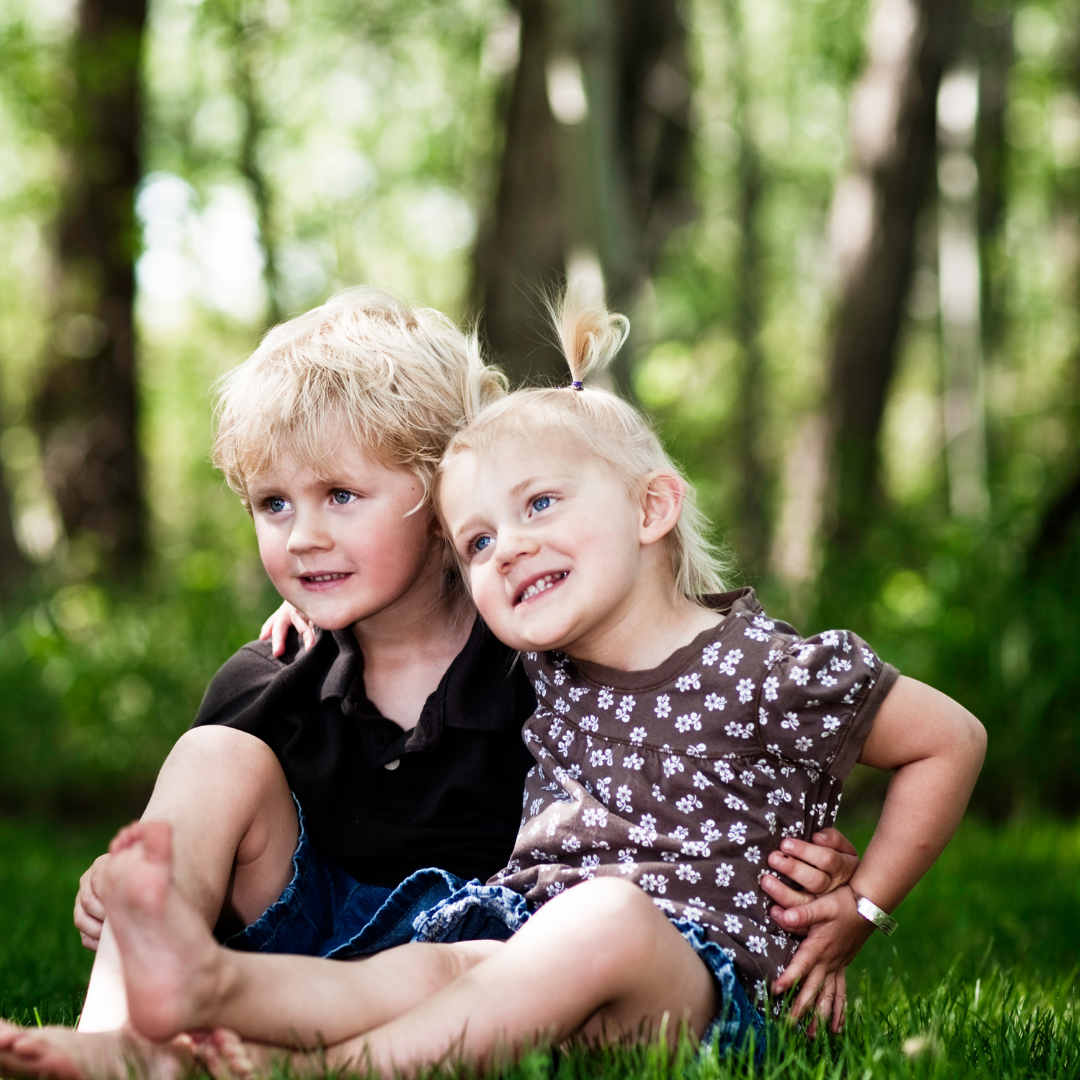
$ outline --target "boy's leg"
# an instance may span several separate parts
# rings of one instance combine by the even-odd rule
[[[224,908],[243,925],[255,920],[281,893],[292,877],[292,858],[298,838],[298,820],[288,784],[273,751],[257,737],[227,727],[210,725],[189,730],[179,739],[163,765],[142,820],[169,822],[173,828],[173,882],[210,928],[215,925]],[[79,1025],[81,1032],[117,1030],[129,1018],[118,953],[113,936],[106,922],[96,956]]]

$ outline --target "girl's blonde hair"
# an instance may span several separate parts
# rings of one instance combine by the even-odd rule
[[[460,453],[493,454],[505,439],[568,442],[579,447],[583,454],[604,460],[617,472],[634,498],[640,496],[644,479],[657,469],[676,473],[687,485],[679,520],[667,538],[673,582],[679,594],[696,601],[705,595],[724,591],[725,562],[706,536],[708,523],[696,503],[694,488],[670,458],[644,416],[622,398],[587,382],[608,367],[629,334],[629,322],[624,315],[610,313],[601,299],[585,289],[572,287],[549,305],[554,327],[571,375],[572,387],[522,389],[489,404],[449,441],[443,463]],[[435,474],[435,498],[442,473]]]
[[[432,477],[452,435],[479,409],[506,393],[507,383],[502,373],[484,363],[475,334],[464,334],[444,313],[408,303],[388,290],[366,285],[337,293],[321,306],[271,328],[252,355],[221,379],[215,387],[216,432],[211,458],[250,511],[248,489],[254,477],[276,467],[284,456],[319,472],[331,460],[343,441],[351,439],[387,464],[407,469],[421,481],[425,495],[417,509],[430,505]]]

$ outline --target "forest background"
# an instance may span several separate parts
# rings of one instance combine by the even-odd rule
[[[42,817],[137,811],[168,748],[191,720],[208,679],[277,604],[260,568],[249,519],[208,463],[212,384],[277,320],[356,282],[373,281],[479,324],[492,353],[518,383],[557,375],[539,290],[567,277],[597,279],[634,325],[614,382],[649,410],[767,608],[807,630],[850,625],[900,668],[958,698],[987,724],[991,747],[973,806],[988,821],[1043,814],[1074,817],[1080,805],[1080,276],[1080,4],[1073,0],[456,0],[4,0],[0,5],[0,601],[0,811]],[[859,776],[853,794],[871,801],[880,791]]]

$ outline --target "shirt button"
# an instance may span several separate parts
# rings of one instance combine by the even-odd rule
[[[401,763],[399,759],[394,759],[385,764],[384,767],[387,771],[392,771],[397,770]]]

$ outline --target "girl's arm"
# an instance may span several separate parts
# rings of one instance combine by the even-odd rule
[[[773,992],[780,995],[802,982],[790,1013],[796,1020],[817,1000],[817,1015],[825,1020],[831,1012],[833,1031],[840,1029],[843,1011],[843,970],[874,930],[856,909],[856,896],[865,897],[887,912],[894,910],[944,849],[963,815],[985,754],[986,735],[979,721],[955,701],[923,683],[901,676],[882,704],[859,760],[863,764],[894,771],[877,829],[849,885],[800,907],[773,910],[772,915],[785,929],[810,928],[807,937],[783,975],[773,985]]]
[[[285,600],[281,605],[264,623],[260,632],[259,640],[271,639],[274,656],[282,656],[285,650],[287,635],[291,626],[296,628],[306,649],[310,649],[315,641],[315,628],[305,615]]]

